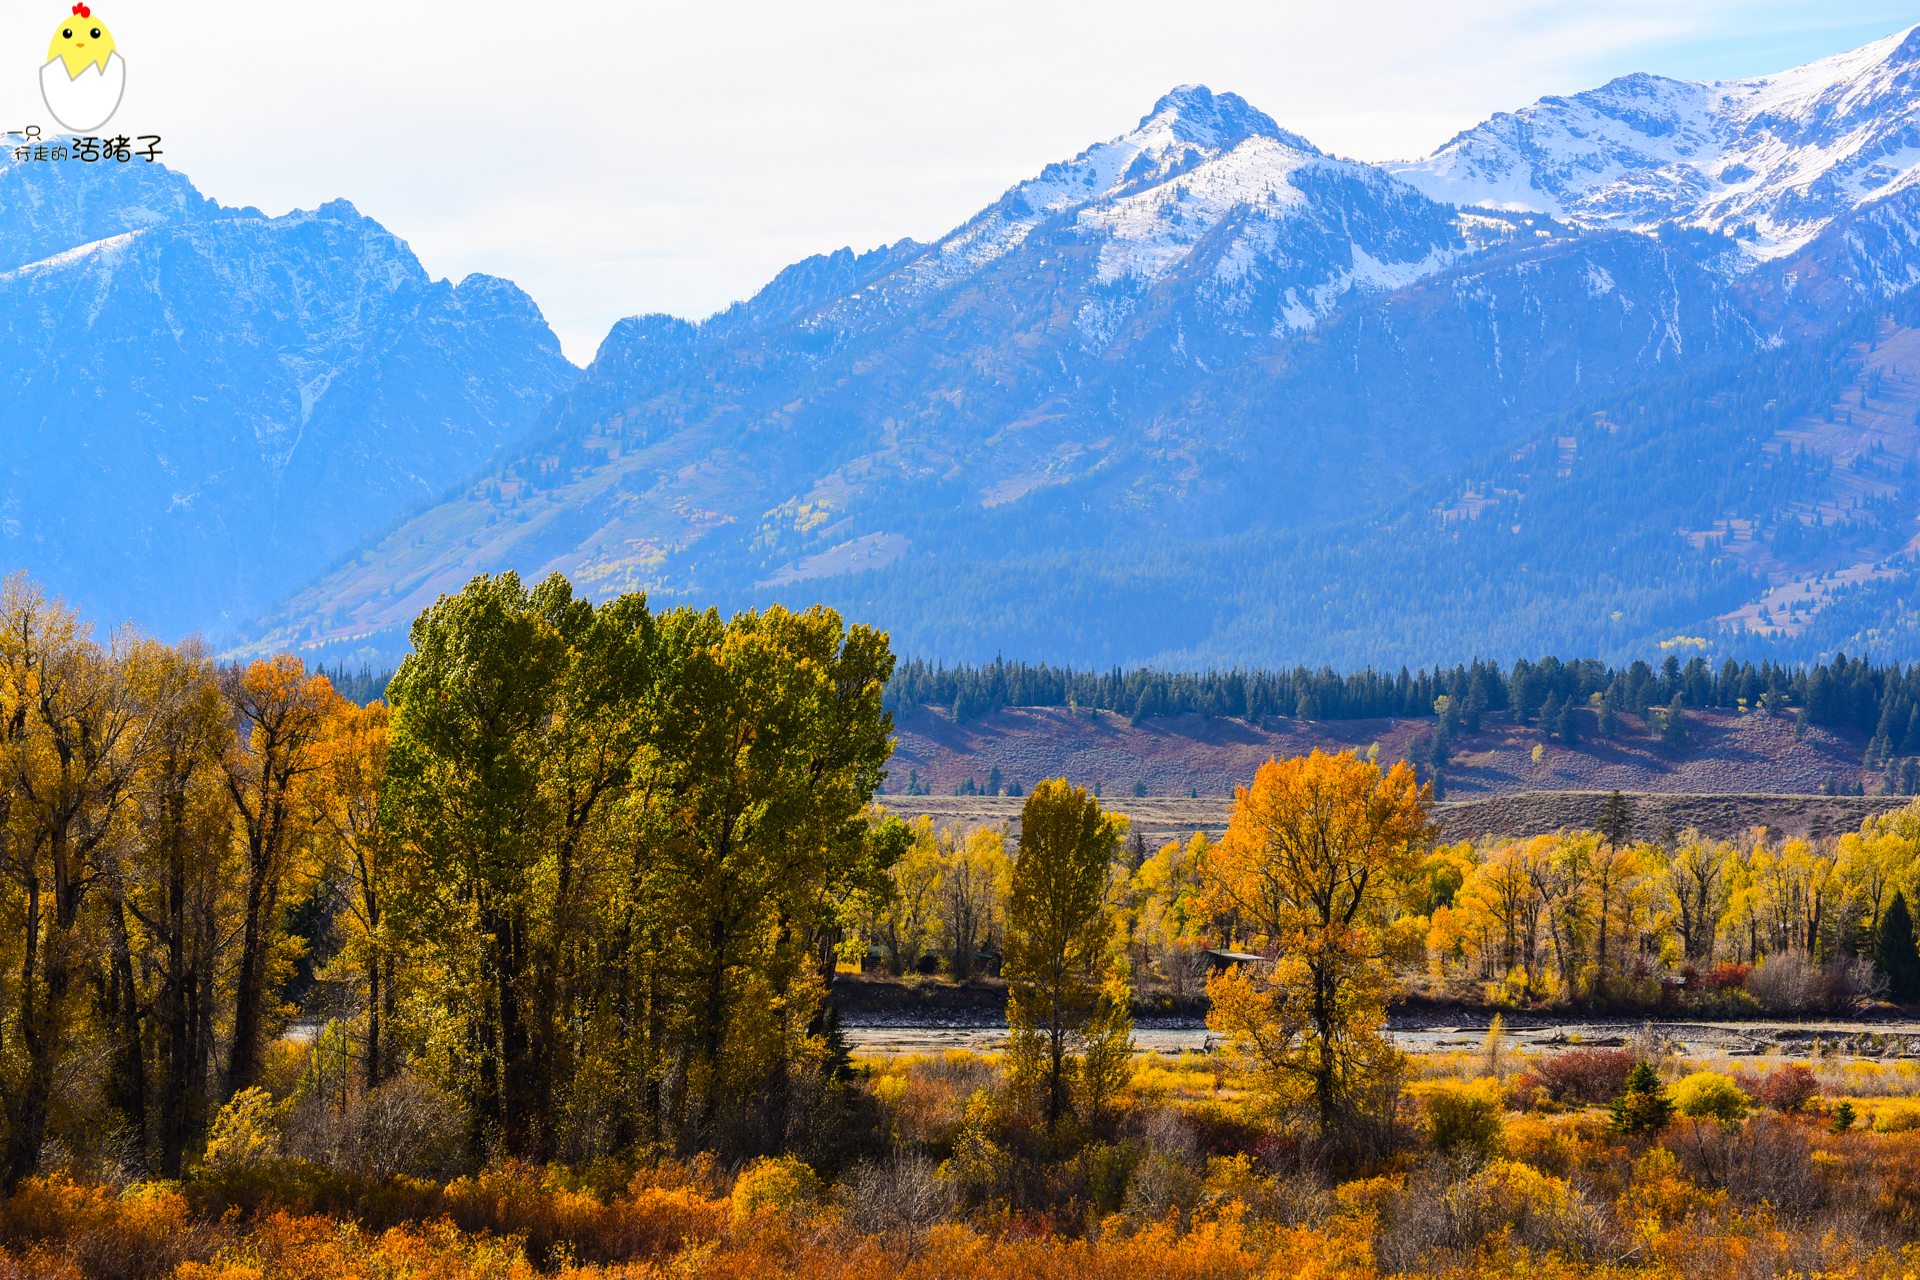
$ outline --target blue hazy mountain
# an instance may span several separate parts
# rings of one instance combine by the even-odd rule
[[[0,388],[0,558],[109,623],[130,619],[160,634],[231,631],[413,505],[435,498],[531,425],[540,409],[575,376],[534,302],[509,282],[475,274],[457,285],[429,278],[404,242],[342,200],[278,218],[216,204],[163,164],[9,163],[0,168],[0,320],[9,367]]]
[[[1884,647],[1900,635],[1898,599],[1920,501],[1920,342],[1912,309],[1920,154],[1907,148],[1920,42],[1909,32],[1778,77],[1702,86],[1638,76],[1491,120],[1420,161],[1371,166],[1328,155],[1235,96],[1191,85],[1168,94],[1131,130],[1046,168],[937,241],[826,255],[790,267],[753,298],[699,323],[655,315],[623,320],[523,444],[244,631],[243,649],[299,644],[321,654],[393,651],[417,610],[477,571],[564,572],[596,595],[643,588],[662,600],[734,605],[822,600],[890,629],[900,650],[974,659],[1005,652],[1072,662],[1393,662],[1557,648],[1612,654],[1655,646]]]

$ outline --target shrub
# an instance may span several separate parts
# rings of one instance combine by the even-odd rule
[[[946,1216],[950,1201],[931,1161],[921,1156],[899,1153],[887,1158],[859,1164],[837,1187],[838,1196],[845,1208],[847,1224],[859,1233],[904,1241],[912,1251],[926,1231]]]
[[[1751,1205],[1767,1205],[1786,1217],[1805,1218],[1825,1200],[1825,1189],[1811,1155],[1809,1142],[1800,1126],[1778,1117],[1760,1116],[1744,1126],[1724,1124],[1713,1118],[1688,1118],[1675,1125],[1662,1140],[1694,1183],[1708,1191],[1725,1191],[1736,1200]]]
[[[821,1193],[821,1184],[811,1168],[794,1156],[765,1157],[748,1166],[736,1180],[732,1200],[732,1215],[736,1223],[751,1217],[758,1209],[769,1208],[782,1210],[814,1203]]]
[[[1611,1105],[1611,1126],[1618,1132],[1633,1134],[1656,1132],[1667,1124],[1672,1116],[1673,1106],[1652,1067],[1643,1060],[1633,1068],[1627,1080],[1625,1090]]]
[[[277,1152],[278,1138],[272,1095],[265,1089],[257,1086],[238,1092],[220,1111],[214,1121],[206,1150],[206,1166],[215,1172],[256,1168],[271,1160]]]
[[[1382,1189],[1374,1245],[1382,1273],[1424,1270],[1442,1250],[1464,1255],[1501,1236],[1530,1249],[1576,1257],[1592,1252],[1599,1219],[1568,1184],[1515,1161],[1496,1159],[1480,1169],[1457,1165],[1398,1190],[1388,1185]]]
[[[1875,969],[1871,961],[1859,956],[1837,960],[1821,968],[1803,953],[1791,952],[1767,957],[1748,977],[1747,990],[1770,1013],[1791,1013],[1827,1008],[1842,1008],[1885,989],[1885,980]]]
[[[1608,1101],[1622,1092],[1635,1063],[1635,1057],[1627,1050],[1586,1048],[1544,1056],[1531,1062],[1521,1083],[1522,1089],[1541,1088],[1553,1102],[1597,1103]]]
[[[1431,1089],[1425,1098],[1431,1143],[1443,1156],[1466,1150],[1484,1158],[1492,1156],[1501,1146],[1504,1132],[1501,1091],[1497,1080],[1484,1080],[1466,1084],[1447,1083]]]
[[[1749,975],[1746,988],[1769,1013],[1791,1013],[1817,1008],[1825,1003],[1827,992],[1819,970],[1805,954],[1790,952],[1769,956]]]
[[[1203,1181],[1187,1163],[1161,1151],[1155,1151],[1138,1166],[1128,1187],[1123,1210],[1126,1216],[1141,1225],[1169,1222],[1184,1226],[1199,1203]]]
[[[1851,1102],[1843,1100],[1833,1111],[1829,1126],[1829,1131],[1836,1134],[1848,1133],[1856,1122],[1855,1108]]]
[[[118,1196],[105,1186],[73,1182],[63,1174],[21,1180],[0,1211],[1,1277],[100,1277],[115,1280],[156,1280],[214,1255],[227,1235],[227,1225],[198,1221],[175,1185],[162,1183],[137,1184]],[[16,1273],[6,1270],[11,1250],[25,1254],[24,1266]]]
[[[1874,1107],[1872,1127],[1874,1132],[1883,1134],[1902,1133],[1920,1129],[1920,1102],[1908,1100],[1894,1100]]]
[[[1081,1159],[1087,1185],[1087,1198],[1090,1205],[1101,1214],[1117,1212],[1124,1202],[1127,1187],[1142,1153],[1134,1142],[1117,1144],[1098,1144],[1083,1151]]]
[[[1789,1113],[1801,1111],[1820,1091],[1819,1080],[1805,1064],[1791,1063],[1776,1069],[1760,1081],[1755,1092],[1758,1100],[1775,1111]]]
[[[1683,1115],[1693,1118],[1712,1118],[1727,1123],[1735,1123],[1744,1118],[1752,1101],[1728,1076],[1712,1072],[1697,1072],[1678,1081],[1671,1090],[1671,1097],[1676,1108]]]
[[[447,1216],[464,1232],[523,1237],[529,1258],[538,1266],[545,1266],[559,1244],[576,1249],[580,1241],[596,1237],[602,1225],[603,1207],[592,1193],[567,1189],[562,1180],[562,1169],[540,1167],[519,1161],[506,1161],[474,1176],[460,1178],[446,1187],[442,1200]]]
[[[1703,1017],[1730,1020],[1751,1017],[1763,1011],[1760,1002],[1750,993],[1736,986],[1720,987],[1704,986],[1698,990],[1687,992],[1683,1003],[1691,1012]]]
[[[1713,987],[1720,990],[1735,989],[1744,990],[1755,966],[1748,964],[1720,963],[1705,979]]]

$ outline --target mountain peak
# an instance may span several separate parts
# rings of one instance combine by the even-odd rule
[[[1153,131],[1157,125],[1168,130],[1175,139],[1202,147],[1228,150],[1249,136],[1265,136],[1311,154],[1321,154],[1315,146],[1300,136],[1281,128],[1272,118],[1232,92],[1215,95],[1206,85],[1189,84],[1178,86],[1160,98],[1135,129],[1136,134]]]
[[[1464,131],[1424,159],[1383,166],[1432,198],[1456,204],[1537,212],[1582,226],[1647,231],[1670,222],[1733,234],[1750,262],[1796,253],[1838,216],[1920,183],[1920,157],[1907,142],[1920,125],[1920,28],[1908,28],[1853,50],[1763,77],[1700,83],[1639,73],[1569,97],[1548,97]]]

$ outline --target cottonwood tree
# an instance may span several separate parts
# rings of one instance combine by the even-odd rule
[[[324,767],[321,785],[314,790],[315,824],[326,836],[331,860],[347,874],[346,917],[353,927],[344,950],[360,966],[366,993],[366,1022],[361,1050],[364,1088],[376,1089],[393,1070],[392,1054],[385,1052],[385,1037],[394,1023],[397,979],[397,948],[387,915],[396,869],[394,843],[380,820],[379,805],[390,745],[390,715],[385,702],[376,701],[363,708],[344,703],[326,722],[320,744]]]
[[[963,833],[942,830],[937,834],[940,874],[935,904],[951,973],[964,981],[972,974],[979,945],[993,933],[1001,903],[1008,890],[1010,869],[1001,832],[986,827]]]
[[[542,1021],[555,1015],[553,965],[578,886],[573,869],[562,870],[562,839],[577,854],[578,830],[589,816],[567,804],[568,783],[555,784],[552,772],[565,772],[568,713],[590,720],[603,711],[584,699],[566,700],[575,653],[568,640],[591,624],[594,613],[556,575],[531,592],[509,573],[475,578],[459,596],[443,597],[416,620],[411,631],[413,650],[388,686],[394,709],[381,823],[407,843],[401,896],[431,945],[449,961],[448,987],[473,1030],[457,1051],[475,1147],[496,1133],[512,1156],[542,1156],[549,1147],[554,1058],[540,1051],[554,1040]],[[627,699],[632,691],[615,687],[603,696]]]
[[[244,904],[227,1088],[233,1094],[255,1085],[264,1041],[273,949],[281,933],[280,902],[285,882],[312,829],[308,791],[324,761],[317,745],[326,721],[343,703],[324,675],[308,674],[299,657],[284,654],[225,671],[220,684],[236,729],[221,764],[243,844]]]
[[[1323,1138],[1337,1138],[1363,1092],[1395,1071],[1399,1058],[1380,1034],[1388,992],[1387,927],[1413,870],[1435,834],[1427,819],[1428,792],[1404,763],[1386,774],[1349,752],[1331,756],[1317,751],[1307,757],[1266,763],[1249,787],[1238,790],[1226,836],[1206,863],[1207,890],[1218,910],[1234,912],[1273,961],[1229,971],[1211,980],[1209,1025],[1251,1064],[1270,1100],[1283,1108],[1306,1107]]]
[[[1093,796],[1061,779],[1037,783],[1022,809],[1022,828],[1009,898],[1004,974],[1008,981],[1009,1052],[1022,1083],[1043,1093],[1046,1129],[1052,1135],[1071,1106],[1076,1074],[1093,1108],[1111,1091],[1111,1079],[1132,1049],[1124,981],[1115,984],[1111,951],[1115,925],[1105,901],[1111,865],[1128,823],[1123,816],[1105,814]]]
[[[156,1111],[157,1171],[164,1177],[179,1177],[188,1149],[205,1122],[220,1007],[220,978],[231,932],[225,925],[237,869],[230,808],[220,764],[231,727],[214,664],[197,640],[160,653],[142,686],[143,712],[149,723],[149,749],[113,887],[119,903],[134,920],[127,937],[132,971],[152,976],[135,994],[140,1022],[134,1038],[149,1045],[150,1064],[138,1073]],[[141,1132],[131,1106],[122,1105],[130,1126]]]
[[[12,1027],[19,1067],[0,1076],[0,1095],[8,1125],[5,1167],[9,1181],[35,1172],[44,1142],[57,1074],[70,1049],[72,987],[87,957],[87,900],[110,873],[114,837],[147,755],[148,722],[141,716],[138,687],[154,647],[122,641],[109,650],[96,643],[76,612],[14,575],[0,589],[0,797],[4,871],[18,890],[18,915],[10,928],[19,940]]]
[[[819,932],[838,925],[837,901],[854,889],[884,894],[891,869],[908,844],[903,823],[869,827],[864,814],[890,752],[891,717],[881,707],[881,689],[894,664],[884,636],[819,606],[797,614],[776,606],[763,613],[744,612],[723,625],[712,613],[687,618],[684,651],[662,732],[664,808],[649,873],[659,897],[679,912],[667,966],[683,986],[677,1004],[687,1022],[679,1125],[703,1137],[712,1133],[725,1100],[757,1097],[776,1111],[785,1101],[778,1088],[825,992],[815,947]]]

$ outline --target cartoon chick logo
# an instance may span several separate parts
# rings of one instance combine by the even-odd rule
[[[84,2],[73,5],[70,17],[56,28],[40,78],[44,101],[52,114],[63,127],[75,133],[90,134],[106,123],[116,111],[124,89],[125,65],[106,26]]]

